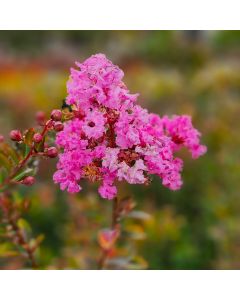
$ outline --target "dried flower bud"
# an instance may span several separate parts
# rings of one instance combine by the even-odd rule
[[[41,142],[43,137],[42,136],[40,133],[35,133],[33,137],[33,140],[36,144],[37,143]]]
[[[46,117],[45,113],[41,111],[39,111],[36,113],[36,117],[35,117],[38,124],[40,125],[44,125],[44,120],[45,122]]]
[[[31,176],[28,176],[24,178],[21,182],[23,184],[29,186],[33,185],[35,182],[35,178]]]
[[[62,131],[64,127],[64,125],[60,122],[55,122],[54,125],[54,130],[57,131]]]
[[[11,140],[16,141],[18,142],[22,140],[22,135],[20,131],[18,130],[13,130],[10,132],[10,136]]]
[[[48,147],[50,148],[46,149],[46,153],[48,157],[53,158],[55,158],[58,154],[58,149],[57,151],[56,147]]]
[[[60,121],[62,117],[62,113],[61,110],[58,110],[56,109],[52,111],[51,115],[51,119],[55,121]]]

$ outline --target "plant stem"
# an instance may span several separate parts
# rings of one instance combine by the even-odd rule
[[[112,229],[114,230],[116,226],[117,225],[119,220],[117,219],[119,218],[118,213],[118,199],[116,196],[113,200],[112,209]]]
[[[21,231],[17,225],[15,221],[11,220],[11,218],[8,219],[10,225],[11,225],[16,234],[17,240],[18,240],[18,244],[22,246],[25,250],[29,261],[30,262],[33,269],[37,269],[38,266],[37,265],[33,252],[28,246],[27,241],[26,241],[24,236]]]
[[[111,226],[112,230],[119,230],[119,228],[117,228],[117,226],[119,223],[118,206],[118,199],[116,196],[112,201],[112,222]],[[104,269],[105,264],[109,254],[111,250],[112,249],[107,250],[103,249],[102,250],[101,256],[98,262],[98,269],[102,270],[103,269]]]

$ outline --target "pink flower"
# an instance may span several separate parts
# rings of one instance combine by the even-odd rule
[[[150,175],[154,174],[160,177],[163,185],[170,189],[177,190],[182,186],[181,172],[183,167],[183,161],[174,155],[180,148],[185,147],[191,152],[193,158],[197,158],[206,152],[206,146],[200,144],[200,133],[192,126],[191,117],[183,115],[170,118],[166,116],[162,118],[155,114],[150,114],[147,110],[136,104],[138,94],[130,94],[123,81],[123,72],[102,54],[98,54],[88,58],[84,63],[76,63],[79,70],[71,69],[71,74],[67,86],[68,93],[67,103],[72,106],[73,118],[64,124],[64,129],[57,134],[56,143],[62,150],[53,179],[57,183],[59,183],[62,190],[67,189],[71,194],[82,190],[79,184],[81,179],[102,182],[98,190],[102,198],[113,199],[117,193],[116,182],[124,180],[131,184],[148,184]]]
[[[100,195],[104,198],[109,199],[107,200],[112,200],[117,194],[117,190],[116,186],[113,185],[115,179],[115,175],[114,174],[107,171],[103,168],[106,173],[104,174],[103,179],[103,183],[99,188],[98,190]]]
[[[117,174],[119,180],[125,179],[128,183],[133,184],[142,184],[147,181],[146,180],[145,175],[144,177],[143,171],[147,170],[147,169],[142,159],[139,159],[138,161],[137,159],[132,167],[128,166],[125,162],[121,162],[119,165],[119,169]]]
[[[120,150],[119,148],[106,148],[105,156],[103,158],[102,162],[102,166],[108,168],[109,171],[111,172],[115,172],[118,168],[118,154]]]
[[[110,185],[105,182],[104,182],[102,186],[100,186],[98,190],[100,195],[101,195],[101,197],[111,200],[115,197],[116,197],[117,193],[117,188],[114,186]]]
[[[88,138],[94,138],[96,139],[102,136],[105,131],[105,118],[104,118],[102,113],[96,110],[92,110],[94,111],[89,111],[86,116],[82,127],[83,132],[85,133]]]
[[[171,119],[169,119],[166,115],[163,119],[163,125],[165,129],[167,134],[171,136],[172,140],[174,143],[174,149],[177,150],[183,146],[185,146],[191,153],[193,158],[195,159],[202,155],[206,153],[207,149],[206,146],[200,145],[199,141],[200,139],[201,133],[196,129],[192,126],[191,116],[182,115],[184,116],[175,116]]]

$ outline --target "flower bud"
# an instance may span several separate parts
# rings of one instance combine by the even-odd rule
[[[31,176],[28,176],[24,178],[21,182],[23,184],[29,186],[33,185],[35,182],[35,178]]]
[[[46,153],[48,157],[53,158],[55,158],[58,154],[58,149],[57,151],[56,147],[50,147],[46,149]]]
[[[54,130],[57,131],[62,131],[64,127],[64,125],[60,122],[55,122],[54,125]]]
[[[62,113],[61,110],[58,110],[56,109],[52,111],[51,115],[51,119],[55,121],[60,121],[62,117]]]
[[[4,136],[2,135],[0,135],[0,142],[1,144],[4,140]]]
[[[13,130],[10,132],[10,136],[11,140],[16,141],[18,142],[22,140],[22,135],[20,131],[18,130]]]
[[[44,122],[46,118],[45,113],[41,111],[39,111],[36,113],[36,117],[35,117],[38,124],[40,125],[44,125]]]
[[[33,136],[33,140],[36,144],[37,143],[41,142],[43,137],[42,136],[40,133],[35,133]]]

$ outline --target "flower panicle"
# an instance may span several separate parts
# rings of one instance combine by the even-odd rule
[[[76,63],[78,69],[71,69],[71,74],[67,86],[68,95],[65,103],[71,107],[71,118],[65,123],[61,131],[57,134],[56,141],[57,146],[63,150],[59,157],[57,168],[53,178],[55,183],[59,183],[62,190],[67,189],[71,194],[81,191],[80,180],[85,178],[91,181],[100,181],[99,193],[103,198],[112,199],[117,195],[116,182],[124,180],[131,184],[149,184],[150,176],[154,174],[160,177],[163,185],[172,190],[178,190],[182,184],[181,173],[183,166],[182,159],[175,157],[175,153],[183,147],[187,148],[194,159],[206,153],[206,146],[200,144],[200,132],[193,127],[190,117],[186,115],[169,117],[165,116],[161,117],[146,110],[136,103],[138,94],[131,94],[122,80],[124,75],[123,71],[109,60],[102,54],[95,54],[82,63]],[[60,113],[55,111],[55,120],[60,119]]]

